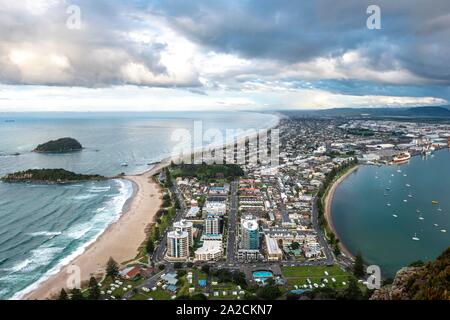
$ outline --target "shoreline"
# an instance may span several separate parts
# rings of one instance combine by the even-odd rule
[[[360,165],[356,165],[356,166],[350,169],[344,174],[336,180],[332,184],[327,193],[325,199],[325,206],[324,215],[328,225],[330,229],[335,235],[338,240],[339,238],[339,246],[341,249],[343,255],[349,258],[354,259],[355,257],[350,251],[343,243],[339,235],[336,230],[333,222],[332,209],[332,202],[337,188],[347,177],[358,169]]]
[[[74,265],[81,268],[81,286],[89,281],[91,275],[97,278],[103,277],[107,261],[111,256],[119,265],[134,259],[138,254],[141,246],[147,237],[148,226],[155,223],[156,214],[162,205],[161,188],[157,182],[152,181],[152,177],[171,164],[171,162],[180,158],[172,155],[164,158],[149,169],[137,174],[124,176],[117,179],[124,179],[130,181],[133,185],[133,194],[124,204],[118,220],[112,223],[78,255],[60,268],[57,272],[41,282],[37,281],[37,286],[16,299],[25,300],[40,300],[49,299],[58,295],[62,288],[67,288],[66,284],[71,275],[70,270]],[[212,149],[227,148],[248,138],[254,138],[254,136],[235,137],[232,142],[225,142],[220,146],[205,146],[197,150],[191,150],[190,156],[194,157]],[[270,130],[279,126],[282,117],[278,116],[277,123],[264,130]],[[149,207],[153,209],[148,211]]]
[[[133,194],[125,203],[122,209],[119,219],[111,224],[89,245],[78,255],[67,264],[61,267],[56,273],[51,275],[40,283],[31,291],[16,299],[29,300],[43,300],[51,298],[59,294],[60,290],[67,287],[66,283],[74,272],[70,272],[73,267],[79,267],[82,287],[92,276],[98,278],[103,277],[106,264],[110,256],[120,263],[132,260],[136,257],[142,244],[145,240],[147,236],[146,231],[148,226],[154,223],[154,219],[162,203],[161,196],[161,190],[158,184],[151,180],[154,174],[158,173],[166,164],[160,163],[147,171],[138,175],[122,177],[133,184]]]

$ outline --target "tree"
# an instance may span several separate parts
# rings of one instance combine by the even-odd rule
[[[69,299],[68,295],[64,289],[61,289],[61,290],[58,300],[69,300]]]
[[[165,168],[166,179],[165,186],[168,188],[172,186],[172,181],[171,177],[172,179],[170,172],[168,168]]]
[[[226,269],[220,269],[215,272],[215,276],[217,277],[219,283],[224,283],[232,281],[232,275],[230,271]]]
[[[261,299],[270,300],[274,300],[281,296],[283,294],[282,293],[278,286],[274,285],[266,285],[262,287],[257,291],[257,297]]]
[[[247,283],[245,273],[239,271],[235,271],[232,276],[233,280],[233,282],[237,285],[242,286],[240,287],[245,288],[247,287]]]
[[[110,258],[107,263],[106,271],[106,275],[112,277],[116,277],[119,273],[119,267],[116,261],[111,257]]]
[[[71,290],[71,300],[84,300],[84,298],[82,294],[80,289],[76,288],[75,288]]]
[[[353,267],[353,273],[357,278],[361,278],[365,275],[364,264],[363,258],[361,253],[359,251],[358,253],[355,257],[355,259]]]
[[[339,256],[341,254],[341,250],[339,244],[339,240],[336,240],[334,244],[333,245],[332,250],[333,248],[333,252],[335,256]]]
[[[344,289],[340,298],[347,300],[360,300],[363,298],[363,294],[361,290],[358,285],[357,279],[354,277],[350,277],[348,280],[348,286]]]
[[[297,242],[292,242],[290,246],[290,247],[292,250],[296,250],[300,248],[300,244]]]
[[[91,277],[89,282],[88,295],[88,299],[91,300],[98,300],[100,297],[100,291],[97,280],[93,277]]]
[[[153,253],[155,249],[154,242],[152,238],[149,238],[147,241],[146,246],[146,250],[148,254],[153,254]]]
[[[175,200],[175,209],[180,209],[181,207],[180,203],[177,197]]]
[[[157,226],[155,226],[153,232],[153,236],[155,240],[158,240],[160,238],[160,234],[159,227]]]
[[[177,273],[177,278],[179,279],[183,277],[187,274],[187,271],[185,270],[178,270]]]
[[[206,265],[204,265],[201,267],[201,271],[205,273],[205,274],[209,274],[210,270],[210,266],[205,264]]]

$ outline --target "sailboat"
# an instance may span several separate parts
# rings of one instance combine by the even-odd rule
[[[391,215],[395,218],[398,218],[398,215],[395,214]]]
[[[389,203],[387,203],[387,206],[390,207],[392,205]]]
[[[411,187],[411,185],[409,184],[404,185],[407,187]]]
[[[446,229],[442,229],[440,230],[442,233],[446,233],[448,231]]]
[[[412,237],[412,240],[417,241],[421,240],[418,238],[416,233],[415,232],[414,237]]]
[[[403,202],[407,203],[409,201],[406,199],[404,199]]]
[[[441,212],[442,210],[442,209],[440,205],[439,204],[439,208],[436,210]]]
[[[424,220],[424,218],[420,212],[418,219],[420,220]]]
[[[408,195],[409,198],[413,198],[413,196],[410,192]]]
[[[440,226],[439,225],[435,223],[434,226],[436,227]]]

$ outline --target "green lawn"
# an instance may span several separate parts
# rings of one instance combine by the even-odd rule
[[[155,291],[151,291],[147,293],[142,291],[132,297],[131,300],[149,300],[147,299],[152,298],[155,300],[170,300],[172,295],[167,291],[166,291],[159,288]]]
[[[237,292],[241,291],[237,289],[237,285],[233,283],[220,283],[217,285],[213,285],[211,286],[211,290],[210,299],[223,300],[234,300],[238,299],[238,296],[236,296],[232,295],[232,291],[237,291]],[[219,292],[219,296],[215,297],[213,294],[214,290]],[[223,296],[223,291],[227,291],[227,295]],[[241,298],[242,300],[242,295]]]
[[[284,276],[287,280],[289,285],[293,286],[295,285],[302,286],[306,284],[309,284],[307,280],[308,279],[313,283],[321,284],[323,279],[328,279],[328,286],[336,285],[338,288],[343,286],[342,283],[343,281],[347,282],[350,275],[350,273],[343,271],[337,264],[332,266],[311,266],[289,267],[282,267],[282,271]],[[335,284],[332,280],[332,277],[336,279]],[[328,276],[324,273],[328,271]]]

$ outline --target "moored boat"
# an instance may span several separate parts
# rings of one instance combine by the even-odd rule
[[[393,162],[396,163],[402,163],[407,161],[411,159],[411,154],[408,152],[403,152],[398,154],[393,157]]]

